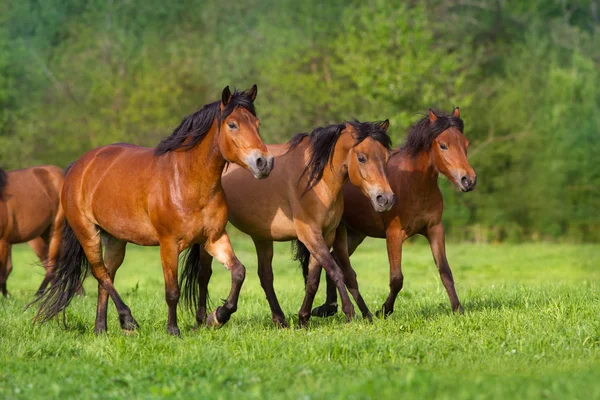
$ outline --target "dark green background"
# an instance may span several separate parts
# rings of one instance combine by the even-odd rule
[[[395,145],[401,144],[407,127],[431,106],[448,111],[459,105],[471,145],[469,158],[479,177],[476,192],[461,195],[444,182],[447,227],[452,238],[479,241],[561,240],[578,242],[600,240],[599,206],[600,98],[600,5],[598,1],[514,0],[407,1],[271,0],[238,1],[82,0],[1,1],[0,6],[0,165],[13,169],[47,162],[64,166],[92,147],[119,141],[153,146],[176,126],[181,118],[206,103],[218,99],[225,84],[245,89],[253,83],[259,84],[258,111],[266,142],[285,142],[296,132],[355,117],[364,120],[391,119]]]

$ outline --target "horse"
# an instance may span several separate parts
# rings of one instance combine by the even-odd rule
[[[358,191],[349,184],[344,187],[344,200],[346,205],[337,237],[339,241],[332,256],[349,266],[349,258],[366,237],[385,238],[390,268],[390,292],[378,314],[386,317],[393,313],[396,299],[403,286],[404,279],[401,268],[402,244],[407,238],[420,234],[428,239],[433,257],[449,299],[453,312],[464,313],[456,292],[453,276],[446,256],[444,227],[442,222],[443,200],[438,183],[439,173],[443,175],[462,192],[470,192],[476,187],[477,177],[467,158],[469,142],[463,133],[464,125],[457,106],[450,115],[429,109],[428,114],[411,127],[405,144],[392,152],[387,167],[388,178],[398,201],[383,217],[369,210],[366,203]],[[312,316],[326,317],[337,313],[337,297],[334,284],[327,276],[327,298],[324,304],[312,310]],[[304,266],[303,270],[305,277],[308,272]]]
[[[347,180],[358,186],[376,212],[382,212],[390,208],[395,201],[385,173],[391,142],[387,132],[389,121],[375,123],[354,121],[317,128],[311,134],[301,133],[294,136],[287,144],[266,146],[275,156],[278,167],[266,180],[249,182],[247,172],[235,166],[224,173],[223,185],[227,199],[230,223],[251,237],[254,242],[258,258],[258,274],[272,312],[272,320],[279,327],[288,327],[273,287],[272,257],[274,241],[295,241],[304,250],[300,256],[311,259],[312,265],[317,266],[322,265],[333,279],[342,299],[343,309],[349,322],[354,316],[354,309],[346,290],[343,273],[329,252],[344,206],[342,194],[342,188]],[[207,289],[212,271],[210,255],[198,248],[197,263],[187,264],[183,274],[184,297],[193,307],[198,299],[196,319],[199,326],[203,321],[222,323],[219,306],[206,318],[206,303]],[[318,281],[318,275],[307,279],[305,297],[299,316],[300,326],[307,324]],[[348,287],[353,295],[357,295],[356,282],[348,281]],[[362,312],[366,307],[362,298],[354,297]],[[269,191],[269,196],[260,195]],[[320,268],[315,272],[320,275]]]
[[[13,268],[11,254],[12,244],[28,242],[33,249],[45,268],[45,276],[37,292],[39,296],[52,280],[60,247],[60,237],[64,222],[64,216],[60,202],[60,192],[63,182],[63,170],[57,166],[49,165],[45,165],[10,171],[0,170],[0,290],[4,297],[8,297],[7,280]]]
[[[231,292],[224,306],[221,318],[226,319],[236,310],[240,290],[245,277],[245,268],[236,257],[225,229],[227,221],[227,208],[220,177],[226,164],[235,163],[248,170],[258,179],[267,178],[273,168],[273,158],[260,138],[259,123],[254,106],[258,88],[254,85],[250,90],[231,93],[228,86],[222,91],[221,100],[206,105],[198,111],[184,118],[178,127],[154,149],[125,144],[115,144],[92,149],[76,161],[65,178],[61,199],[67,222],[63,235],[63,242],[56,283],[44,293],[34,320],[44,322],[52,318],[65,309],[89,270],[98,282],[98,301],[95,325],[96,335],[106,331],[106,318],[108,295],[116,305],[122,330],[126,332],[134,330],[138,324],[114,287],[115,273],[123,262],[127,243],[149,246],[159,246],[165,284],[165,295],[168,308],[167,333],[180,337],[177,321],[177,306],[180,294],[178,283],[178,260],[180,253],[194,244],[200,245],[230,270],[232,278]]]

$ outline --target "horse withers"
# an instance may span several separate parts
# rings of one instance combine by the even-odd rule
[[[338,230],[341,245],[335,246],[334,256],[342,264],[349,264],[349,258],[367,236],[386,239],[390,271],[390,292],[380,312],[386,316],[393,312],[395,300],[403,285],[404,279],[401,267],[402,245],[405,240],[419,233],[428,239],[433,257],[449,299],[453,311],[462,313],[463,309],[457,296],[453,276],[446,256],[444,227],[442,223],[443,199],[438,183],[440,172],[462,192],[469,192],[475,188],[477,177],[467,158],[469,142],[463,133],[464,126],[457,106],[450,115],[431,111],[411,128],[404,145],[392,152],[387,166],[388,180],[398,199],[391,210],[382,215],[372,212],[358,190],[349,184],[344,187],[344,198],[345,204],[343,221]],[[324,317],[337,313],[337,297],[334,284],[327,277],[327,301],[312,311],[312,315]]]
[[[96,334],[106,330],[106,308],[109,295],[116,305],[122,330],[132,330],[138,326],[129,309],[116,291],[113,282],[117,270],[123,262],[127,242],[148,246],[159,246],[165,283],[165,295],[168,308],[167,332],[174,335],[180,334],[177,322],[177,306],[180,294],[178,283],[178,258],[180,253],[196,243],[231,270],[232,282],[231,292],[219,315],[220,321],[226,321],[236,309],[240,290],[245,277],[245,269],[235,255],[225,228],[227,221],[227,207],[221,183],[221,175],[226,163],[235,163],[246,169],[257,179],[267,178],[273,167],[273,158],[259,136],[259,122],[253,105],[258,90],[255,85],[247,91],[231,93],[228,87],[223,90],[221,99],[184,118],[177,128],[155,148],[145,148],[128,144],[116,144],[97,148],[86,153],[74,163],[65,180],[61,199],[67,221],[55,284],[43,295],[36,319],[42,321],[48,320],[66,308],[89,269],[98,282],[98,302],[95,329]]]
[[[60,237],[64,222],[64,217],[59,197],[63,182],[63,170],[57,166],[45,165],[9,171],[0,170],[0,291],[6,298],[8,294],[7,285],[7,279],[13,268],[11,250],[13,244],[29,242],[45,269],[45,276],[38,290],[38,295],[42,293],[47,286],[52,281],[60,245]]]
[[[342,191],[344,184],[349,181],[356,186],[370,209],[380,212],[387,210],[394,204],[394,195],[388,183],[385,171],[391,142],[387,132],[389,121],[376,123],[352,121],[314,129],[311,134],[298,134],[285,145],[270,145],[266,147],[276,156],[277,169],[266,179],[261,181],[249,180],[249,173],[240,168],[233,167],[227,170],[223,177],[223,185],[227,199],[230,220],[234,226],[253,238],[258,258],[258,274],[270,306],[274,323],[280,326],[288,326],[274,290],[272,263],[274,241],[297,241],[300,256],[310,265],[311,273],[307,280],[305,298],[299,313],[300,324],[305,325],[308,321],[322,265],[331,277],[342,299],[342,308],[349,321],[355,314],[346,289],[346,283],[363,315],[369,319],[368,309],[359,295],[356,281],[348,280],[344,285],[344,278],[348,271],[342,271],[329,251],[333,243],[336,229],[341,219],[344,206]],[[198,252],[199,263],[190,263],[184,271],[184,291],[191,302],[199,301],[197,312],[197,324],[220,322],[219,308],[206,317],[206,294],[211,272],[211,256],[203,252]]]

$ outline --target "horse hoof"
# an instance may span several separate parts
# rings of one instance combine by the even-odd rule
[[[96,336],[99,336],[107,333],[107,328],[104,324],[104,326],[95,327],[94,332]]]
[[[277,328],[283,328],[281,329],[289,328],[289,326],[285,319],[273,319],[273,322]]]
[[[129,317],[124,318],[121,324],[122,329],[125,331],[133,331],[140,327],[139,326],[139,325],[132,316],[127,316]]]
[[[348,310],[344,310],[344,314],[346,315],[346,322],[349,323],[356,319],[356,315],[354,309],[354,307],[350,307]]]
[[[369,312],[370,313],[363,314],[363,319],[367,320],[369,322],[373,322],[373,315]]]
[[[334,316],[338,311],[338,307],[337,303],[332,304],[328,304],[327,303],[315,308],[311,311],[311,315],[317,317],[324,318]]]
[[[464,310],[462,306],[460,305],[454,310],[452,311],[456,314],[462,315],[464,314]]]
[[[217,316],[217,310],[215,309],[214,311],[209,314],[206,320],[206,325],[209,327],[214,328],[218,328],[222,326],[223,324],[218,321]]]
[[[181,338],[181,336],[180,331],[178,327],[167,327],[167,332],[171,335],[176,337]]]
[[[376,317],[379,318],[383,318],[383,319],[387,318],[393,313],[393,309],[387,311],[384,305],[381,309],[376,312]]]

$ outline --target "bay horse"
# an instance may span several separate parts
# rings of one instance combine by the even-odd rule
[[[398,199],[394,206],[382,216],[370,210],[367,203],[352,185],[344,185],[345,209],[336,240],[340,242],[334,249],[334,257],[343,265],[349,265],[349,258],[366,237],[385,238],[387,247],[390,271],[390,292],[379,313],[386,317],[393,313],[396,298],[403,286],[404,279],[401,268],[402,244],[409,237],[420,234],[428,239],[433,257],[454,312],[464,313],[456,292],[453,277],[446,255],[444,228],[442,222],[443,198],[437,181],[440,172],[462,192],[469,192],[475,188],[477,177],[467,158],[469,142],[463,133],[464,126],[457,106],[450,115],[430,110],[427,116],[418,121],[411,129],[404,145],[393,152],[388,163],[387,172],[391,186]],[[324,317],[334,315],[337,311],[337,302],[334,284],[327,277],[327,301],[312,311],[312,315]],[[304,276],[308,271],[304,265]]]
[[[335,231],[342,217],[343,207],[342,187],[348,180],[359,187],[370,207],[379,212],[389,209],[394,202],[394,195],[388,183],[385,172],[391,141],[387,133],[389,121],[376,123],[353,121],[314,129],[311,134],[297,134],[287,144],[266,146],[275,156],[278,167],[266,180],[248,182],[248,173],[240,168],[232,167],[223,175],[223,185],[227,199],[230,222],[243,232],[251,236],[256,248],[258,259],[258,275],[270,306],[274,323],[285,328],[287,324],[274,290],[272,265],[273,242],[297,240],[306,248],[305,257],[311,259],[314,266],[323,265],[338,289],[342,300],[342,307],[348,321],[354,317],[354,309],[346,290],[343,273],[328,251],[333,243]],[[196,317],[199,325],[206,319],[207,325],[212,326],[223,323],[220,306],[206,318],[206,300],[208,283],[212,272],[210,255],[198,248],[197,262],[187,264],[183,274],[184,297],[192,304],[199,300]],[[318,283],[318,276],[312,276],[307,281],[305,299],[299,313],[300,326],[307,324]],[[353,295],[357,295],[355,282],[349,281],[347,285]],[[362,298],[355,298],[361,311],[366,307]]]
[[[180,294],[178,283],[178,258],[181,252],[194,244],[200,245],[229,269],[232,277],[231,292],[224,306],[221,318],[226,319],[236,310],[240,290],[245,277],[245,269],[235,255],[226,232],[227,209],[220,176],[227,163],[235,163],[248,170],[258,179],[267,178],[273,167],[273,158],[260,138],[259,123],[254,107],[258,89],[255,84],[250,90],[232,93],[227,86],[222,92],[221,99],[184,118],[178,127],[155,148],[147,148],[126,144],[114,144],[90,150],[75,162],[66,176],[61,198],[67,221],[63,236],[63,245],[55,284],[44,293],[35,319],[44,322],[65,310],[89,269],[98,282],[98,301],[95,329],[96,334],[106,331],[106,318],[108,295],[116,305],[122,330],[128,331],[139,327],[129,308],[116,291],[113,282],[117,270],[123,262],[127,242],[150,247],[159,245],[165,283],[165,294],[168,311],[167,332],[173,335],[181,335],[177,323],[177,306]]]
[[[8,296],[7,279],[13,268],[11,250],[13,244],[29,242],[45,269],[45,276],[37,292],[40,295],[52,280],[60,245],[60,238],[64,223],[64,216],[60,202],[60,192],[63,182],[63,170],[57,166],[49,165],[45,165],[10,171],[0,170],[0,290],[4,297]]]

